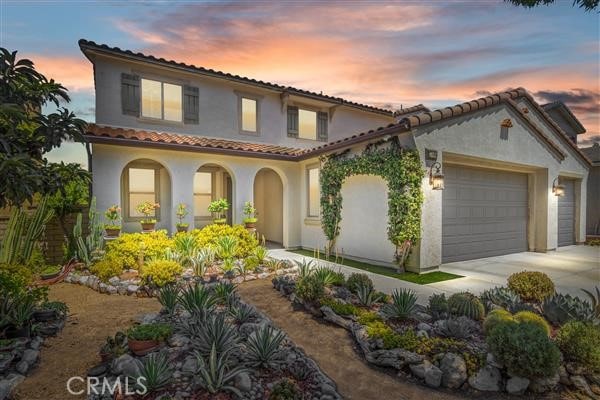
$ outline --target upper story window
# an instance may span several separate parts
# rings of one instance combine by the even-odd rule
[[[241,126],[243,131],[255,133],[257,132],[257,100],[249,98],[243,97],[241,99]]]
[[[287,113],[287,124],[288,136],[290,137],[313,140],[328,141],[328,112],[317,111],[293,106],[288,106]]]
[[[182,100],[182,86],[153,80],[141,78],[141,115],[144,117],[159,119],[170,121],[181,122],[183,113]]]
[[[308,199],[307,216],[315,218],[320,216],[320,196],[319,173],[319,166],[309,167],[307,170],[307,185]]]

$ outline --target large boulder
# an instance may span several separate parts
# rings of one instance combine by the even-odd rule
[[[234,380],[234,385],[239,391],[244,392],[249,392],[252,388],[252,383],[249,374],[246,372],[242,372],[236,376]]]
[[[570,379],[574,387],[581,392],[585,393],[585,394],[591,398],[595,398],[595,396],[590,387],[584,376],[578,375],[572,375]]]
[[[558,384],[560,380],[560,376],[557,371],[553,376],[543,378],[539,378],[532,380],[528,388],[535,393],[544,393],[553,390]]]
[[[467,379],[467,370],[466,363],[462,356],[452,353],[446,353],[440,363],[440,368],[442,372],[442,386],[449,388],[460,388]]]
[[[4,400],[10,398],[11,395],[16,386],[26,378],[22,375],[18,374],[10,374],[4,378],[0,378],[0,400]]]
[[[389,350],[378,350],[365,354],[367,361],[378,366],[385,367],[391,367],[399,370],[407,365],[420,363],[424,360],[422,356],[412,352],[402,349],[393,349]]]
[[[521,395],[525,393],[530,384],[530,379],[514,376],[507,380],[506,386],[506,390],[509,394],[514,395]]]
[[[424,380],[427,386],[437,388],[441,385],[442,376],[443,374],[441,370],[427,360],[425,360],[420,364],[411,364],[409,367],[412,373],[416,376]]]
[[[345,329],[349,330],[352,323],[352,321],[346,319],[340,316],[333,311],[330,307],[326,306],[321,306],[320,310],[323,314],[324,319]]]
[[[120,375],[127,376],[136,377],[140,375],[141,369],[141,362],[128,354],[125,354],[115,359],[114,359],[111,365],[111,373],[118,376]]]
[[[499,369],[491,365],[487,365],[482,368],[474,375],[470,377],[468,381],[470,386],[480,391],[491,391],[495,392],[501,390],[502,381],[502,377],[501,373]]]

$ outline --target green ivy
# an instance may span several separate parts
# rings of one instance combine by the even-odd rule
[[[423,201],[423,194],[421,188],[421,183],[425,173],[421,165],[420,159],[417,151],[401,148],[397,138],[388,141],[371,144],[366,147],[362,154],[356,155],[351,155],[347,152],[331,155],[321,159],[320,183],[321,189],[321,221],[323,230],[329,242],[328,249],[332,250],[339,232],[342,204],[341,188],[346,178],[353,175],[375,175],[380,176],[386,180],[388,185],[388,223],[387,232],[389,240],[396,246],[397,261],[401,263],[406,259],[399,256],[399,249],[405,246],[410,250],[420,237],[421,208]]]

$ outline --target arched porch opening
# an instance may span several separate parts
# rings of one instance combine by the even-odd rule
[[[194,175],[193,184],[193,199],[194,227],[201,228],[211,223],[213,219],[213,215],[208,211],[208,207],[211,202],[218,199],[225,198],[229,204],[229,209],[226,214],[227,218],[227,223],[231,224],[233,220],[234,198],[234,182],[232,174],[224,167],[218,164],[212,163],[207,163],[198,168]]]
[[[254,180],[253,192],[254,194],[254,206],[257,210],[257,215],[258,221],[256,225],[257,232],[260,238],[264,237],[266,241],[278,245],[283,245],[284,239],[283,233],[284,229],[283,183],[278,173],[270,168],[262,168],[257,173]]]

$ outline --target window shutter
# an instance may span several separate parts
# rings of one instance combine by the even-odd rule
[[[326,112],[318,112],[317,115],[317,139],[321,141],[327,141],[328,139],[328,113]]]
[[[125,115],[130,115],[138,117],[140,116],[140,76],[123,73],[121,75],[121,91],[122,113]]]
[[[199,91],[198,87],[184,86],[183,93],[183,104],[184,124],[199,124]]]
[[[287,129],[289,137],[298,138],[299,129],[298,128],[298,124],[299,116],[298,107],[292,106],[288,106],[287,111]]]

